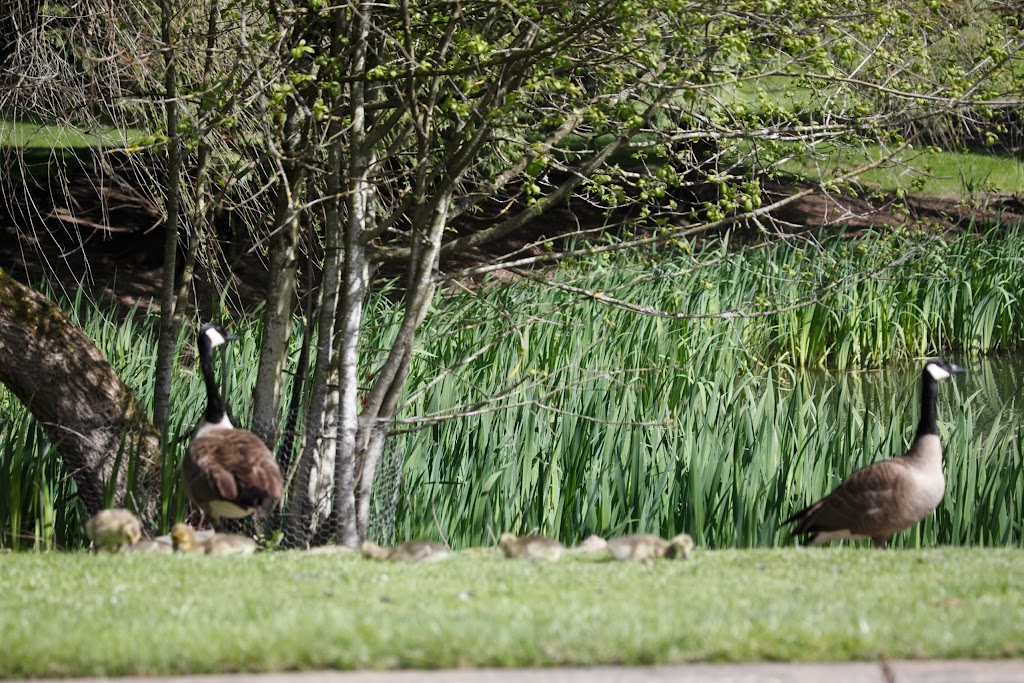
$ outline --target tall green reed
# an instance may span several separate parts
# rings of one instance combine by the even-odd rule
[[[738,311],[755,317],[676,320],[647,317],[553,289],[520,282],[451,300],[428,324],[433,332],[409,389],[476,349],[486,349],[472,364],[436,383],[407,409],[410,416],[448,415],[459,405],[480,412],[479,401],[495,396],[503,409],[437,423],[398,437],[394,446],[406,455],[404,496],[395,536],[438,535],[457,545],[488,543],[500,531],[541,531],[571,542],[590,534],[645,530],[669,534],[685,529],[709,547],[782,544],[781,519],[827,492],[857,467],[903,452],[917,423],[919,358],[940,353],[970,356],[1020,348],[1024,336],[1017,257],[1024,236],[1012,230],[941,239],[897,233],[850,240],[796,241],[746,249],[721,247],[634,260],[623,258],[562,269],[557,277],[583,290],[607,294],[658,310],[693,315]],[[962,395],[955,385],[941,425],[949,459],[949,494],[939,512],[896,543],[1021,543],[1020,449],[1015,407],[1006,407],[990,428],[979,430],[974,417],[988,408],[982,394]],[[895,364],[915,378],[866,397],[855,374],[813,382],[795,368],[827,367],[834,371]],[[806,302],[793,310],[757,317],[795,301]]]

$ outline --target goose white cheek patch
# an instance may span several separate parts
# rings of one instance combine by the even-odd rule
[[[228,340],[214,328],[208,328],[204,333],[211,342],[211,348],[215,348],[220,345],[224,344]]]
[[[943,380],[952,376],[949,372],[934,364],[928,364],[926,368],[929,374],[934,380],[939,381]]]

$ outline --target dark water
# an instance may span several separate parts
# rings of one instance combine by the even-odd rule
[[[971,404],[976,428],[983,430],[996,419],[1020,421],[1024,416],[1024,354],[1008,354],[981,358],[959,358],[951,356],[947,359],[966,368],[969,373],[955,376],[940,383],[938,409],[940,422],[950,420],[967,404]],[[882,370],[843,373],[809,372],[798,380],[807,383],[807,389],[817,395],[827,392],[834,394],[838,403],[850,402],[855,409],[869,415],[889,415],[895,407],[898,413],[916,420],[919,408],[921,374],[924,364],[922,360]]]

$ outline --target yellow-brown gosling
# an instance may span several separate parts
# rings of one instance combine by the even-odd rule
[[[139,553],[170,553],[174,550],[172,541],[169,536],[164,536],[153,539],[144,539],[135,544],[132,548],[132,552]]]
[[[688,559],[694,547],[694,542],[692,538],[689,534],[684,533],[674,536],[670,541],[670,547],[665,557],[672,559]]]
[[[554,561],[558,560],[564,547],[558,541],[544,536],[534,535],[519,537],[507,532],[502,534],[499,539],[499,546],[502,550],[506,558],[515,559]]]
[[[929,360],[924,366],[922,377],[920,420],[914,440],[904,455],[874,463],[855,471],[824,498],[792,515],[782,524],[797,523],[790,536],[804,536],[804,543],[815,545],[834,540],[858,540],[870,538],[876,548],[882,548],[894,534],[912,526],[932,513],[944,497],[945,483],[942,467],[942,449],[938,434],[936,402],[938,382],[967,371],[961,367],[939,358]]]
[[[126,550],[139,541],[142,534],[141,523],[134,513],[126,509],[101,509],[86,522],[86,533],[97,551],[116,552]]]
[[[328,545],[312,547],[305,551],[307,554],[314,555],[339,554],[347,555],[355,553],[355,549],[347,546],[334,544],[330,544]]]
[[[637,561],[652,562],[663,558],[674,559],[687,559],[694,545],[691,537],[687,534],[680,534],[668,540],[662,538],[652,534],[634,534],[611,539],[607,543],[608,552],[613,559],[621,561]]]
[[[257,548],[257,543],[251,538],[235,534],[215,533],[201,540],[197,540],[194,530],[186,524],[178,523],[172,527],[171,536],[175,552],[215,555],[245,555],[252,554]]]
[[[361,544],[360,551],[364,557],[371,559],[410,562],[433,562],[445,559],[449,556],[450,552],[449,548],[442,544],[419,540],[413,540],[402,543],[390,548],[383,548],[371,541],[365,541]]]
[[[597,535],[590,535],[579,544],[568,551],[570,552],[580,554],[601,553],[606,552],[608,544],[605,539]]]
[[[207,406],[182,463],[182,480],[186,495],[209,519],[215,528],[222,518],[242,518],[257,512],[267,512],[282,496],[283,482],[279,467],[270,450],[256,434],[234,426],[227,415],[214,373],[213,348],[238,338],[213,322],[201,326],[197,339],[198,352],[207,396]]]

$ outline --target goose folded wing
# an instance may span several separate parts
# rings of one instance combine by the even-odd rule
[[[808,510],[796,533],[848,530],[856,534],[873,534],[877,529],[887,527],[894,510],[905,495],[906,473],[902,464],[896,460],[886,460],[871,465],[855,472],[845,480],[830,494]]]
[[[190,446],[185,471],[189,487],[197,498],[228,500],[246,508],[263,506],[282,496],[282,480],[279,468],[269,450],[255,434],[242,430],[226,430],[212,436],[196,438]]]

